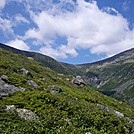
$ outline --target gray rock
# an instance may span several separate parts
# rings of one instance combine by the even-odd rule
[[[8,78],[8,76],[4,75],[3,74],[0,78],[3,80],[9,79]]]
[[[23,76],[27,76],[33,78],[33,76],[31,72],[30,72],[24,68],[23,68],[18,71],[18,72],[22,74]]]
[[[27,120],[32,120],[36,121],[39,120],[39,117],[34,113],[30,110],[20,108],[16,108],[15,105],[6,105],[6,109],[5,109],[8,113],[12,114],[10,113],[15,113],[13,114],[17,113],[19,117],[24,119]]]
[[[85,74],[83,79],[87,82],[92,84],[96,86],[101,86],[101,85],[103,82],[100,77],[99,75],[89,71],[88,69],[88,72]]]
[[[0,78],[0,95],[4,97],[6,95],[10,92],[14,92],[20,90],[21,91],[25,91],[25,89],[21,87],[17,87],[13,85],[11,85],[7,83]]]
[[[114,110],[114,113],[119,117],[124,117],[124,113],[123,115],[121,112]]]
[[[29,80],[27,83],[27,85],[29,85],[37,89],[38,87],[38,86],[33,80]]]
[[[72,82],[73,84],[78,86],[82,86],[86,85],[86,84],[82,78],[80,77],[82,76],[75,76],[77,77],[73,79]]]
[[[65,78],[66,81],[70,81],[70,79],[69,78]]]
[[[63,90],[62,89],[56,86],[52,85],[53,86],[48,86],[48,90],[49,89],[51,93],[59,93]]]
[[[9,113],[15,113],[16,109],[15,105],[6,105],[6,109],[5,110]]]
[[[17,108],[16,111],[17,112],[19,117],[24,119],[27,120],[32,120],[36,121],[39,120],[39,117],[30,110]]]
[[[45,78],[39,78],[39,80],[43,81],[47,81],[46,80]]]
[[[109,108],[103,105],[99,104],[96,105],[100,108],[100,109],[105,111],[108,112],[113,113],[117,116],[120,117],[124,117],[124,114],[118,111],[109,109]]]
[[[30,60],[34,60],[34,58],[30,57],[27,58]]]
[[[93,134],[91,132],[87,132],[84,134]]]

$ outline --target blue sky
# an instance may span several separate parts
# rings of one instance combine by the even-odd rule
[[[76,64],[81,63],[87,63],[97,61],[134,47],[134,0],[70,0],[32,0],[34,1],[26,0],[0,0],[0,42],[8,45],[22,50],[35,51],[52,57],[59,61]]]

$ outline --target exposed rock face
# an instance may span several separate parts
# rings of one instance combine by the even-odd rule
[[[86,85],[86,84],[82,78],[80,77],[82,76],[75,76],[77,77],[73,79],[72,82],[73,84],[78,86],[82,86]]]
[[[105,111],[108,112],[113,113],[117,116],[120,117],[124,117],[124,114],[118,111],[109,109],[110,108],[103,106],[105,105],[97,104],[97,107],[98,105],[100,109]]]
[[[3,80],[2,79],[1,77],[0,80],[0,95],[4,97],[5,96],[7,96],[9,92],[14,92],[19,90],[24,91],[25,91],[25,89],[21,87],[16,87],[13,85],[11,85],[7,83]],[[4,78],[6,78],[5,76]]]
[[[30,72],[24,68],[22,68],[22,69],[18,71],[20,73],[25,76],[27,76],[33,78],[33,75],[30,73],[32,72]]]
[[[90,72],[86,73],[86,75],[84,76],[84,80],[94,85],[98,86],[102,81],[99,77],[100,76],[92,72]]]
[[[111,90],[115,91],[120,92],[122,95],[124,90],[125,89],[131,85],[132,85],[134,81],[130,80],[124,83],[118,87],[114,89]]]
[[[39,117],[30,110],[20,108],[16,108],[15,105],[7,105],[5,110],[9,113],[11,114],[12,113],[17,113],[19,117],[24,119],[27,120],[31,120],[35,121],[39,120]]]
[[[38,87],[38,86],[33,80],[29,80],[27,83],[27,85],[29,85],[37,89]]]
[[[52,85],[53,86],[48,86],[48,90],[49,89],[51,93],[59,93],[63,90],[62,89],[56,86]]]

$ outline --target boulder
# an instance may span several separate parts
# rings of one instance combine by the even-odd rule
[[[33,80],[29,80],[27,83],[27,85],[29,85],[37,89],[38,87],[38,86]]]
[[[30,72],[24,68],[23,68],[18,71],[18,72],[22,74],[23,76],[27,76],[33,78],[33,76],[31,72]]]
[[[65,78],[66,81],[70,81],[70,79],[69,78]]]
[[[56,86],[52,85],[53,86],[48,86],[48,90],[49,89],[51,93],[59,93],[63,90],[62,89]]]
[[[24,119],[27,120],[32,120],[36,121],[39,120],[39,117],[34,113],[30,110],[18,108],[17,107],[16,112],[17,112],[19,117]]]
[[[124,113],[123,115],[121,112],[114,110],[114,113],[119,117],[124,117]]]
[[[19,86],[20,87],[17,87],[13,85],[7,83],[3,80],[0,78],[0,95],[4,97],[9,95],[7,94],[10,92],[14,92],[20,90],[21,91],[25,91],[25,89]]]
[[[34,113],[30,110],[20,108],[16,108],[15,105],[6,105],[6,109],[5,109],[8,113],[12,114],[10,113],[15,113],[13,114],[17,113],[19,117],[24,119],[27,120],[32,120],[36,121],[39,120],[39,117]]]
[[[82,76],[75,76],[77,77],[73,79],[72,82],[73,84],[78,86],[82,86],[86,85],[86,84],[82,78],[80,77]]]
[[[15,105],[6,105],[6,111],[9,113],[15,113],[16,109]]]
[[[0,78],[3,80],[7,80],[8,78],[8,76],[4,75],[3,74]]]
[[[29,60],[34,60],[34,58],[32,57],[28,57]]]

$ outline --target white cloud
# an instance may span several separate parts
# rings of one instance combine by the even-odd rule
[[[15,48],[22,50],[29,50],[30,49],[28,45],[23,41],[18,39],[14,39],[16,40],[12,40],[6,43],[8,45]]]
[[[69,47],[65,45],[63,45],[59,46],[59,47],[55,49],[50,46],[46,46],[41,48],[40,51],[41,53],[52,57],[55,58],[67,58],[69,54],[70,55],[74,57],[76,57],[78,54],[74,48],[69,48]]]
[[[7,19],[4,18],[4,19],[0,17],[0,29],[7,38],[10,34],[10,36],[14,36],[14,30],[12,28],[13,25],[11,21]]]
[[[125,0],[122,5],[123,12],[124,11],[128,11],[129,10],[129,6],[131,3],[131,1],[129,0]]]
[[[39,50],[43,53],[56,58],[67,58],[68,56],[69,55],[74,56],[78,56],[77,49],[88,49],[93,53],[98,54],[103,53],[109,56],[127,49],[134,47],[133,41],[134,39],[133,32],[134,31],[129,29],[129,25],[126,19],[118,13],[115,9],[111,8],[107,8],[107,10],[106,11],[99,9],[96,3],[96,2],[89,3],[84,1],[85,0],[78,0],[77,3],[76,7],[72,12],[68,11],[64,12],[61,12],[60,13],[61,9],[59,9],[59,14],[54,14],[48,11],[43,11],[37,14],[32,13],[32,18],[35,23],[38,27],[36,30],[36,28],[30,29],[26,32],[25,37],[25,39],[33,38],[38,40],[47,45]],[[61,36],[62,37],[66,37],[67,39],[67,44],[62,45],[62,43],[58,48],[54,49],[52,45],[56,39]],[[110,14],[111,10],[115,14]]]
[[[130,30],[128,21],[120,14],[113,8],[107,7],[100,10],[95,1],[90,2],[86,2],[83,0],[77,0],[77,4],[72,0],[59,0],[59,2],[54,5],[52,0],[47,1],[41,0],[34,1],[24,0],[13,0],[19,2],[24,5],[31,16],[31,18],[38,27],[33,27],[26,31],[25,36],[10,42],[12,45],[19,41],[19,42],[23,48],[28,50],[29,48],[24,41],[31,39],[35,40],[33,43],[37,45],[39,44],[41,48],[40,47],[40,52],[46,54],[55,58],[67,58],[69,55],[74,57],[78,56],[77,50],[84,49],[89,49],[90,53],[99,54],[105,54],[108,56],[112,55],[130,48],[134,47],[134,44],[131,42],[134,42],[134,29]],[[0,18],[0,28],[4,33],[8,32],[13,34],[14,36],[14,32],[11,26],[14,26],[12,21],[5,19]],[[18,14],[15,18],[15,23],[24,23],[28,24],[32,22],[30,22],[22,15]],[[63,44],[63,43],[56,47],[55,46],[55,41],[60,37],[65,37],[68,43]],[[19,48],[18,46],[14,46]]]
[[[17,14],[15,17],[16,24],[17,22],[18,24],[21,23],[25,23],[29,24],[29,21],[24,17],[20,14]]]
[[[6,0],[0,0],[0,9],[3,9],[4,8],[6,4]]]

